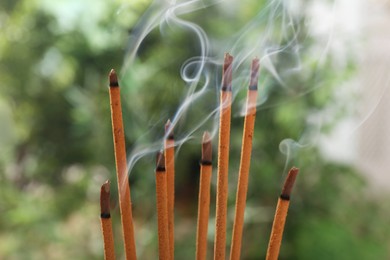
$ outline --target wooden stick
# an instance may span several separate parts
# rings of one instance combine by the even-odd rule
[[[230,257],[231,260],[239,260],[240,258],[241,247],[244,219],[244,212],[245,212],[248,183],[249,172],[251,159],[252,143],[256,113],[257,86],[259,65],[259,60],[255,58],[252,62],[249,89],[248,87],[246,106],[246,112],[244,122],[244,126],[242,142],[241,156],[239,172],[239,177],[237,187],[235,217],[234,221]]]
[[[217,192],[216,207],[216,221],[215,234],[214,257],[215,260],[225,260],[226,248],[226,226],[227,210],[228,188],[228,174],[229,156],[231,113],[232,91],[232,64],[233,58],[230,54],[226,53],[223,68],[222,84],[220,102],[220,116],[219,135],[218,158]]]
[[[130,191],[130,186],[128,181],[127,168],[127,161],[125,145],[124,131],[122,117],[122,113],[120,95],[120,90],[117,77],[116,72],[112,69],[109,75],[109,86],[112,126],[114,144],[117,178],[118,184],[119,202],[125,250],[126,259],[132,260],[136,260],[136,249],[135,244],[131,202]]]
[[[112,223],[110,213],[110,184],[108,180],[101,186],[100,199],[101,215],[101,226],[103,238],[104,246],[104,260],[115,260],[114,240],[113,237]]]
[[[198,216],[197,227],[196,250],[196,260],[202,260],[206,259],[207,251],[207,236],[209,215],[210,203],[210,186],[212,171],[212,151],[211,138],[209,133],[205,132],[203,136],[202,145],[202,155],[200,175],[199,197],[198,200]]]
[[[169,243],[170,249],[171,259],[174,260],[174,203],[175,181],[175,170],[174,151],[175,153],[174,144],[174,136],[172,126],[170,120],[168,120],[165,126],[165,132],[166,136],[165,143],[165,161],[167,176],[167,182],[168,216]]]
[[[158,229],[159,256],[160,260],[170,260],[169,243],[168,218],[167,197],[167,179],[164,154],[160,151],[157,155],[156,172],[155,170],[156,180],[156,201],[157,207]]]
[[[269,243],[267,251],[266,260],[276,260],[278,259],[281,243],[286,219],[289,205],[290,197],[291,192],[297,175],[299,171],[299,168],[292,167],[289,172],[285,182],[277,205],[274,219],[271,234]]]

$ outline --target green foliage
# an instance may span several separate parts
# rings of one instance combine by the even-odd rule
[[[127,39],[134,40],[136,22],[148,6],[150,1],[135,1],[129,3],[98,1],[92,6],[84,5],[81,12],[68,21],[63,3],[57,7],[48,1],[2,1],[0,12],[0,37],[7,40],[0,42],[0,119],[3,123],[0,132],[1,151],[0,166],[0,259],[101,259],[103,252],[100,231],[98,202],[100,185],[107,179],[112,179],[113,215],[117,257],[123,257],[115,181],[115,171],[106,74],[113,67],[120,71]],[[294,36],[301,49],[299,55],[303,66],[299,72],[291,73],[291,68],[297,66],[297,58],[289,48],[271,57],[281,81],[264,69],[260,72],[259,97],[265,102],[258,107],[255,130],[242,255],[242,259],[259,259],[265,256],[275,206],[286,167],[294,164],[302,169],[292,199],[280,259],[387,259],[389,255],[386,245],[389,241],[386,215],[389,211],[381,199],[376,200],[367,196],[366,185],[354,168],[325,161],[309,133],[320,131],[308,118],[332,107],[335,112],[331,120],[325,122],[322,131],[331,129],[346,113],[343,105],[334,100],[334,89],[354,72],[350,62],[342,71],[334,69],[331,55],[321,66],[311,55],[317,43],[304,29],[305,17],[302,13],[292,16],[293,25],[300,28]],[[120,73],[124,119],[129,156],[136,161],[130,175],[138,254],[140,259],[157,259],[156,218],[155,214],[154,151],[161,148],[163,126],[168,118],[173,118],[186,95],[189,86],[180,78],[180,69],[184,61],[200,53],[199,43],[194,35],[181,26],[164,24],[162,33],[156,28],[145,38],[133,63]],[[211,82],[200,99],[193,100],[185,115],[179,119],[175,129],[176,140],[187,140],[177,148],[176,184],[176,259],[187,259],[194,256],[200,148],[199,141],[203,130],[215,129],[219,96],[220,66],[207,64]],[[258,35],[266,32],[266,22],[271,14],[268,10],[258,15],[269,3],[265,1],[246,0],[232,8],[216,4],[178,17],[200,25],[213,38],[210,50],[213,59],[221,63],[224,45],[236,51],[241,47],[245,50]],[[230,242],[241,141],[243,119],[239,114],[245,97],[250,56],[234,73],[235,83],[231,137],[228,233],[228,250]],[[270,45],[287,44],[292,32],[282,30],[283,14],[279,7],[274,10]],[[250,18],[255,21],[252,34],[243,33],[242,42],[233,47],[237,34]],[[215,199],[213,195],[212,201],[209,242],[209,258],[212,254]],[[140,160],[136,155],[143,147],[150,148]],[[285,147],[288,158],[278,150],[281,143],[290,145]],[[196,91],[207,81],[201,78]],[[215,194],[215,171],[211,192]],[[201,125],[205,116],[211,116]]]

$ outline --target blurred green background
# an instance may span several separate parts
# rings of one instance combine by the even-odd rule
[[[0,242],[0,259],[103,259],[103,248],[99,219],[99,187],[107,178],[112,181],[112,208],[117,258],[124,259],[119,217],[107,82],[107,75],[111,68],[116,68],[120,75],[127,148],[132,167],[130,177],[138,259],[158,259],[155,205],[154,152],[160,148],[166,120],[173,117],[190,88],[180,77],[181,66],[188,59],[202,53],[196,36],[170,19],[150,31],[133,60],[129,57],[142,27],[134,26],[151,4],[149,0],[131,1],[92,1],[2,0],[0,6]],[[176,122],[175,134],[180,143],[176,155],[176,259],[194,258],[200,149],[199,141],[204,129],[216,132],[217,115],[212,113],[218,106],[218,87],[224,50],[229,51],[240,61],[235,71],[236,83],[231,135],[227,252],[230,246],[243,119],[240,115],[248,81],[250,59],[256,55],[263,58],[264,50],[239,51],[251,45],[257,33],[269,33],[264,46],[287,46],[273,55],[271,61],[280,80],[272,76],[267,59],[263,59],[266,69],[261,69],[259,81],[259,105],[255,131],[242,252],[242,259],[264,259],[276,203],[288,167],[295,165],[302,169],[294,191],[279,259],[388,259],[390,238],[388,221],[389,209],[387,196],[368,196],[366,183],[358,170],[349,165],[331,162],[320,153],[315,137],[330,129],[349,112],[344,105],[334,99],[334,89],[353,75],[355,70],[353,55],[348,53],[347,62],[341,67],[335,65],[335,57],[329,54],[320,63],[315,54],[324,47],[306,30],[307,14],[304,9],[287,14],[276,2],[245,0],[240,3],[203,1],[191,12],[178,12],[180,18],[202,27],[211,38],[208,56],[212,62],[206,64],[210,80],[201,99],[197,99]],[[212,259],[215,205],[215,170],[213,177],[208,259]],[[330,109],[334,112],[320,128],[309,119]],[[250,20],[254,21],[241,38],[236,35]],[[148,15],[163,19],[156,4]],[[195,87],[196,92],[207,82],[203,75]],[[213,137],[215,159],[217,138]],[[210,116],[204,124],[199,124],[205,116]]]

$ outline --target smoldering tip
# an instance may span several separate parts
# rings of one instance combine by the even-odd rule
[[[231,53],[227,52],[226,52],[224,56],[224,64],[227,65],[231,65],[233,60],[233,56],[229,54]]]
[[[296,178],[299,172],[299,169],[295,167],[292,167],[289,171],[283,187],[281,195],[281,199],[285,200],[289,200]]]
[[[174,134],[172,125],[170,120],[168,119],[165,125],[165,134],[167,139],[172,140],[174,139]]]
[[[211,143],[211,136],[209,132],[207,131],[205,131],[202,138],[202,143]]]
[[[103,218],[109,218],[110,216],[110,183],[108,179],[101,187],[100,198],[101,216]]]
[[[251,90],[257,90],[258,86],[258,75],[260,64],[259,65],[259,60],[257,57],[252,60],[251,69],[250,81],[249,88]]]
[[[109,74],[109,86],[112,87],[119,87],[118,78],[116,73],[114,69],[111,69],[110,73]]]
[[[232,89],[232,71],[233,55],[232,57],[229,53],[225,53],[223,68],[222,83],[222,91],[231,91]]]
[[[205,131],[203,135],[202,144],[202,159],[201,164],[204,165],[211,165],[212,163],[212,146],[210,133],[207,131]]]
[[[165,157],[163,151],[159,151],[156,156],[156,172],[164,172],[166,171],[165,166]]]
[[[108,193],[109,195],[110,191],[110,182],[111,181],[107,180],[106,181],[102,186],[103,189],[104,187],[104,192]]]

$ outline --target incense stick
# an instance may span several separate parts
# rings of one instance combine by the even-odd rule
[[[167,196],[167,179],[164,154],[160,151],[157,155],[156,169],[155,173],[156,177],[156,199],[157,209],[158,231],[159,257],[160,260],[165,260],[170,259],[169,244],[168,219]]]
[[[104,248],[104,260],[115,260],[114,241],[113,236],[112,223],[110,213],[110,184],[108,180],[101,186],[100,198],[101,216],[100,221],[101,219],[101,226],[103,238]]]
[[[207,249],[207,238],[208,224],[210,204],[210,186],[212,171],[212,151],[211,138],[208,132],[205,132],[203,136],[202,145],[202,155],[200,175],[199,195],[198,200],[198,216],[197,227],[196,250],[196,259],[201,260],[206,259]]]
[[[228,173],[229,155],[230,133],[230,126],[232,94],[232,65],[233,57],[226,52],[223,67],[222,84],[220,102],[220,116],[219,135],[218,158],[217,192],[216,207],[216,218],[214,254],[214,259],[225,259],[226,235],[227,200],[228,198]]]
[[[136,260],[136,249],[135,245],[133,223],[131,203],[130,192],[130,187],[127,174],[127,160],[125,147],[124,128],[123,129],[122,113],[120,95],[120,90],[117,77],[116,72],[112,69],[109,75],[109,86],[110,102],[114,147],[116,167],[118,185],[119,201],[124,242],[126,259],[132,260]]]
[[[253,59],[252,63],[249,88],[247,92],[246,111],[244,122],[244,126],[242,142],[241,156],[237,189],[236,200],[235,217],[234,221],[230,257],[231,260],[240,260],[241,245],[244,221],[244,215],[246,204],[246,200],[248,185],[248,181],[251,157],[252,143],[256,113],[257,86],[259,65],[259,59]]]
[[[290,197],[291,192],[297,175],[299,171],[299,168],[292,167],[289,172],[283,187],[282,192],[278,200],[270,238],[270,239],[267,251],[266,260],[276,260],[278,259],[281,243],[286,219],[289,205]]]
[[[165,126],[165,132],[166,136],[165,143],[165,161],[167,178],[168,214],[168,220],[169,240],[170,252],[172,260],[174,259],[174,201],[175,183],[174,146],[174,136],[172,126],[170,120],[168,120]]]

